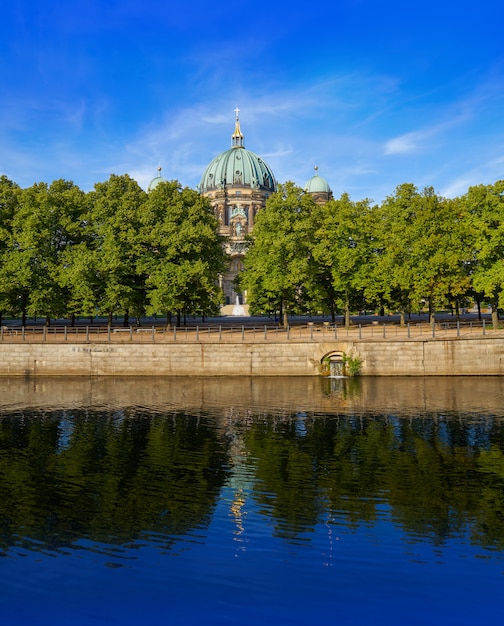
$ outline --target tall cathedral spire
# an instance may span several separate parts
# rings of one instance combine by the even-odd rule
[[[234,132],[232,136],[232,147],[237,148],[244,147],[244,143],[243,141],[244,137],[242,133],[240,128],[239,115],[240,110],[238,107],[235,109],[236,119],[235,124],[235,128]]]

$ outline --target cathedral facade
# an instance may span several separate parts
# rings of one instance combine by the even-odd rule
[[[245,148],[238,115],[240,110],[236,109],[235,129],[231,137],[232,143],[231,148],[216,156],[210,163],[203,174],[198,189],[200,193],[209,199],[219,222],[219,233],[227,237],[226,250],[232,259],[227,272],[222,278],[222,286],[226,304],[239,304],[240,294],[235,291],[234,280],[243,267],[243,260],[247,245],[246,236],[252,231],[257,212],[264,207],[269,196],[277,190],[277,183],[270,167],[261,157]]]
[[[219,223],[219,233],[226,238],[226,250],[231,259],[227,272],[221,277],[221,286],[223,290],[226,305],[244,305],[244,296],[235,290],[234,280],[243,268],[243,261],[247,248],[246,236],[252,232],[256,215],[265,205],[269,197],[277,191],[277,183],[271,168],[260,156],[245,148],[244,137],[240,127],[239,109],[235,109],[235,127],[231,139],[231,147],[214,158],[206,168],[197,189],[201,194],[209,199]],[[332,192],[326,180],[319,175],[315,166],[315,175],[306,182],[305,191],[313,196],[317,203],[324,203],[332,198]],[[148,190],[152,190],[158,183],[163,181],[159,167],[158,176],[151,181]]]

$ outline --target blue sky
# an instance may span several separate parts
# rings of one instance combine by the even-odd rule
[[[209,160],[230,146],[235,107],[239,107],[246,147],[264,157],[281,183],[289,179],[303,186],[317,165],[337,196],[346,191],[356,200],[368,197],[379,203],[401,183],[412,182],[421,188],[429,185],[448,198],[464,194],[470,185],[492,183],[504,177],[504,3],[500,0],[427,0],[408,2],[385,0],[252,1],[80,0],[3,0],[0,25],[0,172],[24,187],[61,178],[72,180],[86,191],[112,174],[129,173],[145,188],[160,164],[164,177],[195,188]]]

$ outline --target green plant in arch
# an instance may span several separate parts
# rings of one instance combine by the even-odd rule
[[[361,372],[362,360],[359,356],[345,353],[342,354],[344,376],[345,375],[350,377],[359,376]]]

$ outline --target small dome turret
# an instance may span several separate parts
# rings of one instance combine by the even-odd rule
[[[157,169],[158,171],[158,175],[150,181],[149,185],[148,186],[147,191],[150,192],[157,187],[157,185],[161,182],[166,182],[164,178],[162,177],[161,173],[162,169],[159,165]]]
[[[330,186],[325,178],[317,174],[318,166],[315,166],[314,169],[316,174],[309,179],[305,185],[305,191],[309,193],[331,193]]]
[[[308,193],[312,195],[317,203],[323,203],[332,198],[332,191],[326,179],[318,174],[318,166],[314,166],[316,174],[309,179],[305,185],[304,190]]]

